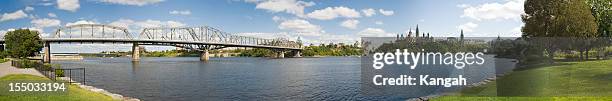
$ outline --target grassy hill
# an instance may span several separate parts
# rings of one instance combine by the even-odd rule
[[[535,100],[539,101],[543,100],[566,101],[578,101],[587,100],[608,101],[612,100],[612,60],[602,60],[600,61],[574,62],[563,62],[557,65],[538,67],[531,69],[516,71],[508,75],[499,78],[494,82],[477,87],[467,88],[459,92],[453,93],[447,96],[431,99],[435,101],[454,101],[461,100],[465,101],[484,100],[518,101],[529,100]]]

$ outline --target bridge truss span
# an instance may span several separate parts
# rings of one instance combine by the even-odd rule
[[[219,48],[224,46],[235,47],[244,47],[265,48],[288,49],[301,49],[301,45],[299,43],[285,39],[268,39],[252,37],[242,36],[235,35],[230,33],[224,32],[215,28],[206,26],[200,27],[190,27],[168,28],[145,28],[140,35],[139,39],[151,40],[170,41],[190,41],[194,42],[205,43],[206,44],[188,44],[192,47],[209,48]]]
[[[52,36],[42,38],[45,43],[44,53],[45,51],[44,61],[50,61],[49,47],[49,43],[78,42],[105,43],[129,43],[133,44],[132,48],[133,60],[138,61],[140,48],[139,45],[153,45],[172,46],[190,50],[200,51],[203,53],[200,60],[208,60],[208,50],[222,49],[228,47],[239,47],[262,48],[270,49],[277,52],[278,57],[284,57],[284,53],[287,51],[297,51],[297,55],[302,49],[301,43],[281,38],[271,39],[243,36],[225,32],[215,28],[207,26],[195,27],[168,27],[144,28],[139,35],[131,34],[127,28],[100,24],[76,24],[58,28]]]
[[[62,38],[67,39],[71,38],[76,39],[80,38],[85,39],[85,38],[96,39],[133,39],[134,37],[129,33],[128,29],[121,27],[113,26],[109,25],[95,24],[77,24],[59,28],[56,30],[54,34],[51,38]]]

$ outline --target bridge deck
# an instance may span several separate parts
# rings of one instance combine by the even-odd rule
[[[164,40],[142,39],[123,39],[115,38],[117,39],[105,38],[43,38],[42,40],[45,42],[55,43],[74,42],[82,42],[103,43],[140,43],[144,44],[159,43],[181,44],[187,44],[208,45],[217,45],[231,47],[245,47],[260,48],[281,49],[298,50],[302,50],[301,48],[291,47],[274,46],[266,45],[244,44],[234,43],[230,43],[210,42],[196,41],[174,40]],[[1,43],[5,43],[4,39],[3,38],[0,42]]]

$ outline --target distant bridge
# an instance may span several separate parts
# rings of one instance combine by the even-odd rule
[[[276,52],[276,57],[283,58],[285,52],[292,51],[299,57],[303,46],[297,42],[279,38],[275,39],[268,39],[233,35],[211,27],[206,26],[200,27],[184,27],[168,28],[164,27],[156,28],[144,28],[140,34],[136,37],[129,33],[128,29],[109,25],[95,24],[80,24],[58,28],[52,36],[41,38],[44,42],[44,53],[43,62],[50,62],[50,44],[55,43],[59,44],[64,43],[115,43],[132,44],[132,61],[140,61],[140,49],[139,45],[152,45],[173,46],[202,52],[200,60],[205,61],[209,61],[209,50],[221,49],[228,47],[240,47],[263,48],[270,49]],[[0,40],[2,44],[5,40]]]

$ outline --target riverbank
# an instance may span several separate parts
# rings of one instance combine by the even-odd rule
[[[0,96],[0,100],[5,101],[119,101],[116,99],[114,99],[109,96],[99,93],[94,92],[84,89],[81,88],[76,85],[70,84],[67,89],[69,89],[68,90],[67,94],[55,95],[16,95]],[[17,80],[48,80],[50,79],[44,77],[27,74],[10,74],[12,75],[7,75],[1,78],[0,77],[0,81]]]
[[[43,101],[41,100],[50,101],[119,101],[123,100],[134,101],[140,101],[137,99],[122,96],[117,94],[110,93],[102,89],[95,88],[95,87],[78,84],[68,84],[68,93],[60,95],[16,95],[0,96],[0,101]],[[49,81],[51,80],[45,77],[33,68],[17,68],[10,65],[10,62],[0,63],[0,81],[19,80],[42,80]]]
[[[559,100],[563,101],[568,100],[572,101],[579,100],[612,100],[612,86],[612,60],[601,60],[599,61],[573,62],[562,62],[558,65],[537,67],[530,69],[515,71],[507,75],[500,77],[493,82],[478,86],[466,88],[458,92],[447,94],[444,96],[434,98],[431,100],[452,101],[495,100]]]

